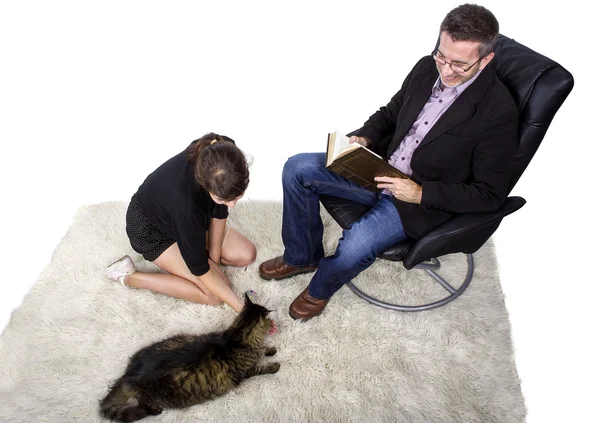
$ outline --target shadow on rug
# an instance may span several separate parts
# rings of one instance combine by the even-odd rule
[[[309,283],[311,275],[300,275],[285,281],[264,281],[257,276],[259,263],[282,253],[280,202],[242,202],[231,213],[230,222],[257,245],[258,260],[246,269],[224,268],[239,294],[254,288],[257,301],[270,309],[279,329],[276,335],[267,341],[278,346],[279,373],[246,380],[237,389],[220,398],[185,410],[169,410],[144,422],[442,422],[522,422],[525,418],[525,408],[513,356],[509,322],[499,281],[493,246],[489,241],[475,256],[475,275],[470,287],[459,299],[437,310],[415,313],[388,311],[366,303],[345,287],[336,294],[321,316],[303,324],[288,317],[288,305]],[[124,254],[130,254],[140,269],[157,270],[132,251],[125,233],[125,203],[115,202],[82,207],[40,278],[13,314],[0,339],[0,422],[100,422],[97,401],[106,394],[108,384],[121,375],[130,356],[141,347],[177,333],[203,333],[227,328],[235,316],[227,306],[208,306],[193,304],[148,292],[129,289],[102,277],[105,266]],[[379,260],[355,280],[356,285],[384,300],[415,304],[442,293],[442,288],[421,270],[406,271],[401,264]],[[453,284],[460,284],[467,264],[462,254],[442,257],[442,275]],[[331,254],[342,231],[325,215],[325,251]]]

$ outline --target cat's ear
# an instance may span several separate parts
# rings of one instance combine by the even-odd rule
[[[244,294],[244,304],[254,303],[252,301],[252,295],[254,292],[250,290],[251,291],[246,291]]]

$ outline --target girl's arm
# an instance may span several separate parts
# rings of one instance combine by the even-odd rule
[[[227,219],[222,219],[212,218],[210,224],[208,232],[208,246],[209,258],[218,264],[221,264],[221,257],[222,247],[224,239],[226,227],[226,223]]]
[[[243,300],[233,291],[231,282],[216,263],[211,259],[209,259],[210,270],[206,273],[197,277],[207,289],[215,296],[239,313],[244,305]]]

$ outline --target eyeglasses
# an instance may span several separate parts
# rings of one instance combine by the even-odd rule
[[[437,55],[438,51],[434,51],[431,55],[437,63],[441,66],[448,64],[452,70],[457,73],[462,75],[466,73],[484,58],[484,56],[480,57],[476,62],[469,66],[459,64],[452,62],[447,61]]]

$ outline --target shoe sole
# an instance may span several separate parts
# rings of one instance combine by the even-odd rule
[[[321,314],[323,310],[320,311],[320,312],[313,316],[309,318],[298,317],[294,316],[289,310],[288,313],[289,315],[292,319],[302,321],[300,322],[305,322],[313,318],[317,317]]]
[[[273,277],[265,276],[261,273],[259,271],[259,277],[264,280],[281,280],[289,278],[300,274],[309,273],[315,272],[317,269],[315,268],[313,269],[300,269],[292,272],[284,276],[280,277]]]
[[[105,271],[104,275],[109,278],[108,274],[116,270],[122,266],[124,261],[127,260],[128,256],[127,255],[122,257],[116,261],[110,264]]]

